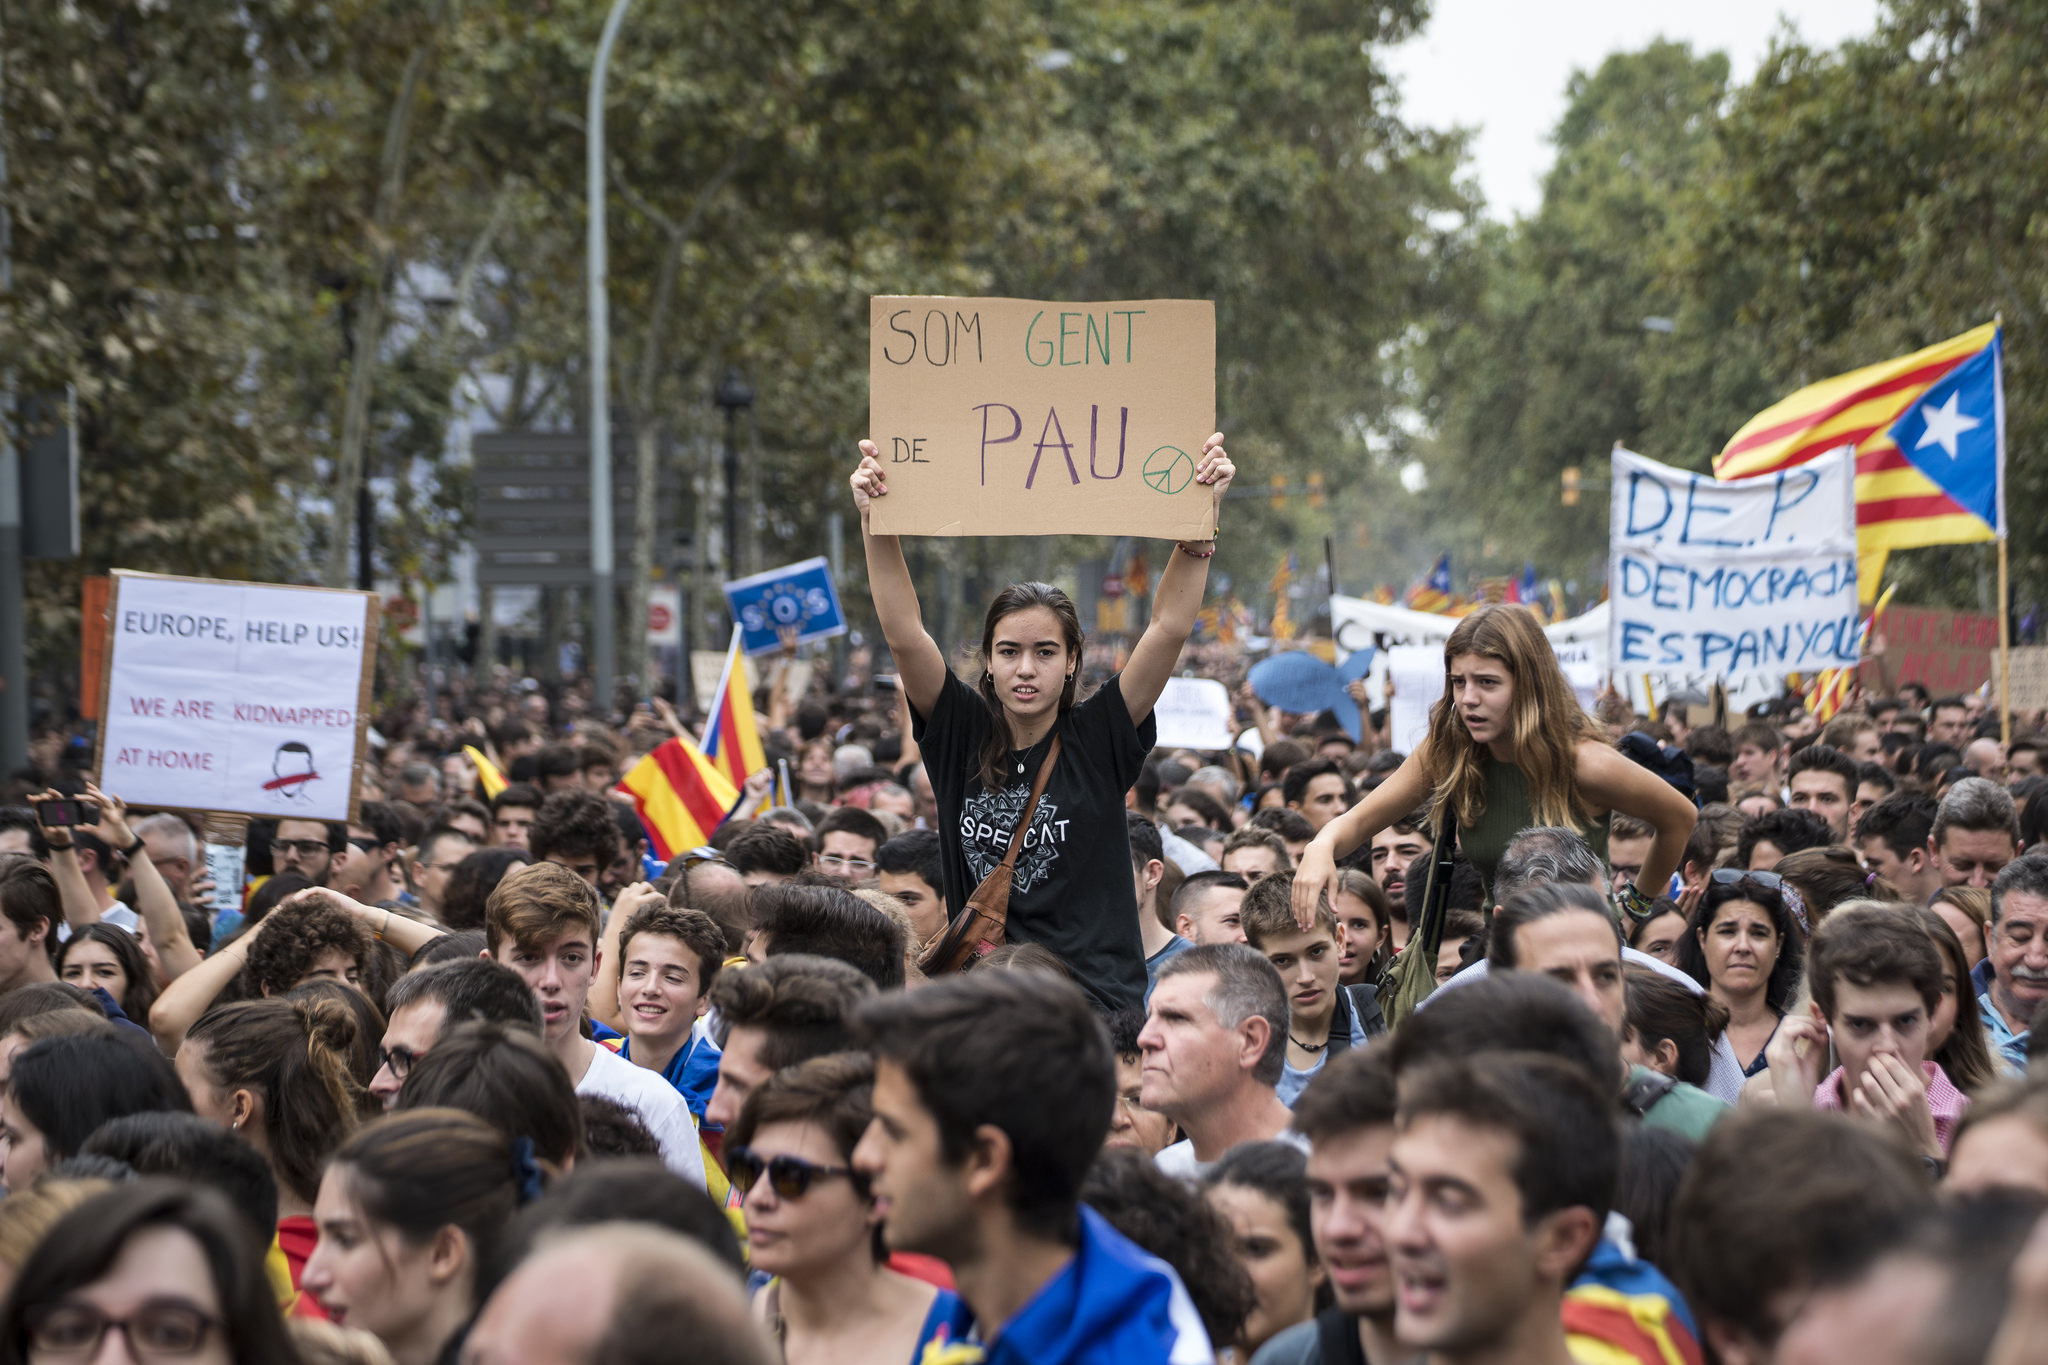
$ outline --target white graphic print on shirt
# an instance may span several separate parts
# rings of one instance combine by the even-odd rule
[[[968,793],[963,802],[960,829],[962,850],[977,886],[1001,861],[1030,796],[1030,787],[1016,783],[992,794],[980,788]],[[1050,877],[1059,852],[1058,845],[1065,842],[1069,821],[1058,817],[1058,806],[1048,795],[1041,797],[1033,822],[1017,860],[1012,887],[1013,894],[1024,894]]]

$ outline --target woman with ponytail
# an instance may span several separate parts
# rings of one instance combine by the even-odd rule
[[[1334,886],[1336,860],[1364,845],[1394,821],[1425,805],[1433,828],[1456,825],[1459,847],[1482,875],[1491,905],[1493,876],[1509,842],[1523,829],[1539,826],[1574,828],[1605,860],[1608,816],[1618,811],[1648,823],[1656,833],[1628,898],[1637,917],[1645,917],[1678,868],[1698,813],[1689,800],[1661,778],[1618,752],[1576,698],[1545,635],[1528,608],[1492,604],[1462,619],[1444,644],[1445,691],[1431,709],[1428,732],[1398,769],[1354,807],[1326,824],[1304,851],[1292,885],[1296,921],[1307,930],[1324,893]]]
[[[1056,736],[1061,746],[1015,866],[1005,935],[1011,942],[1038,943],[1057,955],[1102,1010],[1141,1009],[1147,977],[1123,805],[1157,736],[1152,711],[1177,664],[1203,598],[1214,541],[1176,543],[1161,571],[1150,622],[1122,670],[1084,700],[1078,698],[1083,642],[1078,614],[1068,594],[1045,583],[1011,584],[986,611],[978,684],[971,687],[953,675],[946,654],[927,632],[898,536],[871,533],[871,506],[889,491],[875,443],[862,441],[860,465],[851,477],[876,615],[894,660],[938,807],[942,879],[949,917],[959,915],[978,886],[1003,861]],[[1218,433],[1204,443],[1194,475],[1220,503],[1235,472]]]
[[[315,1208],[319,1243],[305,1266],[303,1285],[334,1321],[368,1331],[382,1342],[396,1365],[435,1365],[455,1361],[479,1302],[478,1286],[516,1209],[541,1194],[545,1179],[530,1140],[509,1141],[498,1129],[469,1113],[443,1108],[423,1108],[381,1117],[358,1130],[335,1154],[322,1179]]]
[[[296,1290],[317,1236],[311,1216],[323,1165],[339,1144],[377,1108],[354,1074],[350,1059],[358,1040],[358,1016],[333,999],[276,997],[217,1007],[198,1019],[177,1051],[175,1065],[199,1115],[245,1136],[269,1162],[279,1191],[278,1240]],[[317,1307],[303,1297],[295,1311],[317,1313]]]

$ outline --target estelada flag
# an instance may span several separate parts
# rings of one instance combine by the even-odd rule
[[[752,774],[769,766],[758,732],[741,651],[742,631],[736,624],[718,688],[709,711],[702,756],[712,762],[737,792]]]
[[[1997,325],[1987,324],[1914,353],[1856,370],[1804,387],[1753,418],[1737,432],[1714,462],[1714,477],[1724,480],[1770,473],[1796,465],[1848,443],[1856,446],[1856,493],[1861,593],[1866,603],[1876,597],[1884,557],[1890,550],[1993,539],[1994,528],[1947,493],[1895,439],[1891,428],[1956,369],[1996,348]]]
[[[681,851],[704,845],[738,800],[738,790],[702,752],[680,736],[663,742],[633,766],[617,786],[630,795],[657,858],[668,861]]]

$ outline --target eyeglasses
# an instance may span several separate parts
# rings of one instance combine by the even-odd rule
[[[315,840],[273,840],[269,846],[274,859],[283,858],[295,855],[307,858],[312,858],[329,852],[329,846],[325,841]]]
[[[1778,890],[1783,884],[1782,879],[1777,873],[1766,871],[1751,871],[1723,868],[1714,871],[1711,875],[1712,884],[1725,886],[1734,885],[1744,881],[1750,881],[1769,890]]]
[[[780,1198],[795,1199],[805,1195],[815,1180],[839,1176],[851,1177],[855,1174],[850,1167],[818,1165],[793,1156],[779,1155],[764,1160],[744,1145],[725,1152],[725,1168],[731,1182],[745,1196],[765,1173],[774,1192]]]
[[[378,840],[372,837],[350,837],[347,841],[349,845],[365,853],[375,853],[383,846]]]
[[[31,1311],[26,1316],[27,1332],[34,1352],[39,1356],[64,1359],[87,1359],[97,1354],[107,1330],[121,1331],[129,1350],[144,1361],[194,1356],[224,1323],[180,1299],[152,1299],[124,1319],[111,1317],[89,1303],[60,1303]]]
[[[385,1068],[389,1069],[394,1079],[403,1082],[421,1055],[414,1050],[403,1047],[380,1048],[379,1055],[381,1065]]]
[[[838,853],[820,854],[819,861],[822,866],[837,866],[864,872],[873,870],[877,864],[871,860]]]

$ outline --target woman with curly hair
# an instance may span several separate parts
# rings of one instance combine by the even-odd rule
[[[1774,873],[1725,868],[1712,872],[1706,889],[1676,945],[1678,966],[1726,1008],[1729,1018],[1725,1034],[1747,1077],[1766,1070],[1766,1049],[1791,1003],[1801,978],[1806,934],[1804,905],[1793,886]]]
[[[1444,646],[1445,689],[1431,710],[1428,734],[1395,772],[1350,810],[1330,821],[1307,846],[1294,876],[1293,905],[1297,924],[1307,932],[1322,896],[1334,886],[1337,859],[1364,845],[1393,822],[1426,804],[1432,829],[1455,823],[1459,845],[1490,890],[1500,858],[1517,832],[1535,826],[1559,826],[1581,831],[1604,861],[1608,815],[1618,811],[1650,824],[1655,835],[1628,897],[1639,919],[1677,871],[1698,812],[1675,788],[1618,752],[1578,701],[1533,613],[1518,605],[1493,605],[1462,619]]]
[[[351,1061],[360,1030],[356,1013],[334,999],[314,997],[249,1000],[211,1010],[186,1035],[175,1057],[176,1069],[199,1116],[244,1135],[269,1162],[278,1187],[278,1236],[295,1289],[318,1236],[311,1215],[325,1161],[359,1124],[375,1114],[378,1105],[354,1076]]]
[[[332,891],[317,888],[299,893],[169,984],[147,1015],[149,1028],[167,1055],[177,1051],[196,1020],[223,998],[245,999],[279,997],[312,980],[332,980],[358,988],[365,964],[378,942],[390,943],[399,953],[411,954],[442,934],[441,930],[376,907],[364,905]]]

